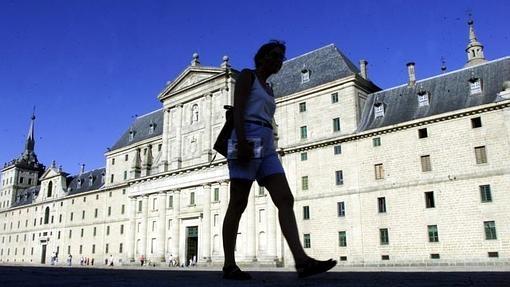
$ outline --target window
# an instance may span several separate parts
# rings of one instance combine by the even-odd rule
[[[167,227],[169,231],[171,228],[172,223],[172,219],[168,219],[168,226]]]
[[[485,146],[481,146],[479,147],[475,147],[475,151],[476,161],[477,164],[482,164],[487,163],[487,159]]]
[[[123,234],[124,232],[124,225],[120,225],[120,234]]]
[[[342,153],[342,150],[341,145],[335,145],[334,148],[334,155],[338,155]]]
[[[142,200],[138,201],[138,212],[142,212],[142,201],[140,201]]]
[[[435,207],[434,196],[434,192],[432,191],[428,192],[425,192],[425,198],[426,208],[433,208]]]
[[[95,226],[93,229],[93,236],[96,236],[97,232],[97,228]]]
[[[98,216],[98,211],[97,207],[94,211],[94,218],[97,218]]]
[[[390,259],[389,255],[382,255],[381,258],[381,260],[389,260]]]
[[[430,96],[429,92],[423,91],[418,93],[418,107],[429,106]]]
[[[161,151],[162,149],[162,144],[158,144],[158,151]]]
[[[338,217],[344,217],[345,215],[345,203],[343,202],[337,202],[337,209]]]
[[[491,190],[490,185],[481,185],[479,186],[481,197],[481,201],[484,202],[492,202]]]
[[[430,155],[423,155],[425,156],[421,156],[421,164],[422,172],[426,172],[431,171],[431,168]]]
[[[307,126],[301,126],[300,129],[300,135],[301,139],[307,139]]]
[[[84,230],[85,229],[81,228],[80,235],[80,237],[83,237],[84,235]]]
[[[152,226],[151,229],[153,233],[156,229],[156,221],[152,221]]]
[[[423,128],[418,130],[418,134],[419,138],[426,138],[428,137],[428,133],[427,128]]]
[[[438,230],[437,225],[428,225],[428,232],[429,242],[439,242],[438,234]]]
[[[195,205],[195,192],[191,192],[190,195],[190,205]]]
[[[109,206],[108,209],[108,214],[107,212],[108,216],[111,216],[111,206]]]
[[[109,244],[106,244],[105,247],[105,253],[109,253]]]
[[[485,220],[484,225],[486,240],[493,240],[497,239],[496,232],[495,222],[493,221],[486,221]]]
[[[301,102],[303,103],[299,103],[299,112],[305,112],[306,110],[306,102]]]
[[[110,182],[113,183],[114,181],[114,174],[111,174]]]
[[[111,164],[114,165],[115,165],[115,158],[112,158],[111,160]]]
[[[373,147],[376,147],[381,145],[381,141],[380,137],[375,137],[377,138],[373,138]]]
[[[384,171],[383,164],[376,164],[374,165],[375,173],[375,179],[377,180],[384,179]]]
[[[374,105],[374,114],[375,118],[384,117],[384,105],[381,103],[377,103],[375,104]]]
[[[473,78],[469,80],[470,90],[470,95],[477,95],[482,93],[482,87],[481,80],[476,78]]]
[[[308,190],[308,176],[302,176],[301,179],[301,184],[302,190]]]
[[[152,210],[156,210],[157,208],[156,209],[157,203],[157,198],[153,198],[152,205]]]
[[[69,230],[69,238],[73,237],[72,236],[72,230]]]
[[[386,208],[385,197],[379,197],[378,200],[378,212],[381,213],[386,213]]]
[[[73,212],[71,212],[70,217],[70,221],[73,221],[73,214],[74,216]]]
[[[173,197],[174,196],[170,195],[168,201],[168,208],[171,208],[169,209],[173,208]]]
[[[106,226],[106,235],[108,236],[110,233],[110,226]]]
[[[123,253],[123,243],[120,243],[119,246],[119,253]]]
[[[125,212],[125,205],[123,205],[125,204],[121,205],[121,214],[124,214]]]
[[[85,210],[82,210],[82,220],[86,219],[85,218]]]
[[[339,246],[342,247],[346,247],[347,245],[346,231],[341,231],[337,234],[339,234]]]
[[[488,257],[491,258],[495,258],[499,257],[499,253],[497,252],[488,252]]]
[[[127,154],[125,154],[125,161],[128,161],[129,157],[129,155]]]
[[[124,174],[124,180],[127,180],[127,171],[124,171],[123,176]]]
[[[265,190],[263,186],[260,186],[259,189],[259,196],[265,196]]]
[[[333,132],[339,132],[340,130],[340,118],[334,118],[333,121]]]
[[[440,254],[434,253],[436,254],[430,254],[430,259],[440,259]]]
[[[299,155],[301,156],[301,161],[306,161],[308,159],[307,156],[307,152],[303,152]]]
[[[381,228],[380,230],[379,228],[380,238],[380,244],[383,245],[387,245],[389,244],[389,240],[388,229],[386,228]]]
[[[331,96],[331,103],[337,103],[338,101],[338,93],[336,92],[334,93],[332,93]]]
[[[472,128],[478,128],[482,127],[482,125],[481,118],[479,117],[475,117],[477,118],[472,118],[471,121]]]
[[[304,248],[311,248],[311,241],[310,234],[304,234]]]
[[[213,226],[217,226],[219,217],[219,214],[214,214],[213,219]]]
[[[219,202],[219,188],[214,188],[213,197],[214,202]]]
[[[341,170],[337,171],[335,171],[336,186],[337,185],[343,185],[343,171]]]
[[[91,253],[94,254],[95,254],[95,244],[93,244],[92,247]]]
[[[309,206],[303,206],[303,218],[304,220],[308,220],[310,219],[310,215]]]
[[[301,84],[306,83],[310,81],[310,70],[306,69],[303,69],[301,72]]]

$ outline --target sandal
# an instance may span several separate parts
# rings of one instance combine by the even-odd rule
[[[223,267],[223,279],[232,280],[248,280],[252,279],[251,275],[248,273],[240,270],[238,266],[233,266],[229,267]]]
[[[326,261],[319,261],[314,259],[310,259],[309,261],[303,264],[297,264],[295,267],[299,278],[303,278],[311,276],[317,274],[325,272],[336,266],[337,262],[338,261],[330,259]]]

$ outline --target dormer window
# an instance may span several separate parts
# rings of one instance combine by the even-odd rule
[[[131,129],[130,128],[129,135],[129,141],[132,141],[133,140],[135,135],[135,131]]]
[[[418,106],[421,107],[425,106],[429,106],[430,97],[430,93],[426,91],[422,90],[419,92],[418,93]]]
[[[149,123],[149,134],[153,134],[155,129],[155,125],[156,126],[154,122],[151,121],[150,125]]]
[[[92,175],[89,175],[89,179],[88,177],[89,181],[89,186],[92,186],[93,182],[93,178],[94,179]]]
[[[310,70],[309,70],[305,68],[301,70],[301,84],[306,83],[310,81]]]
[[[104,171],[101,175],[101,183],[104,184],[105,180],[105,175]]]
[[[470,91],[470,95],[477,95],[482,93],[482,86],[481,79],[473,77],[470,80],[469,78]]]
[[[374,106],[374,112],[375,118],[384,117],[384,105],[381,103],[375,103]]]
[[[77,184],[77,188],[81,188],[82,182],[82,180],[80,179],[78,179]]]

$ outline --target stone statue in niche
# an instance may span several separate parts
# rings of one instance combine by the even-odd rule
[[[196,104],[192,106],[192,117],[191,122],[192,124],[198,122],[199,116],[199,109],[197,104]]]

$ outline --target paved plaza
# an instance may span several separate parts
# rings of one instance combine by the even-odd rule
[[[67,287],[82,286],[106,286],[110,287],[121,286],[153,287],[162,286],[202,286],[206,287],[219,286],[393,286],[510,286],[510,268],[505,266],[453,268],[449,267],[427,268],[339,268],[332,272],[305,279],[298,279],[292,269],[278,268],[246,268],[253,276],[253,280],[243,282],[222,280],[219,268],[174,268],[140,267],[128,266],[108,268],[97,268],[76,266],[70,267],[27,266],[19,265],[0,265],[0,286],[45,286],[52,287],[63,286]]]

